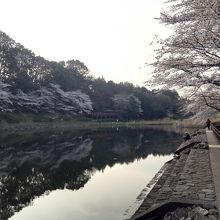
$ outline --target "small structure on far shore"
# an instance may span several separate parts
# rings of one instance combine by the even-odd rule
[[[86,116],[93,119],[110,119],[117,120],[119,117],[118,113],[114,111],[110,110],[106,110],[102,112],[92,112]]]

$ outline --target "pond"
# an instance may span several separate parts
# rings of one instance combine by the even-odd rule
[[[181,141],[181,133],[173,130],[160,127],[149,128],[114,128],[94,130],[74,131],[58,131],[31,133],[0,134],[0,219],[21,220],[69,220],[73,219],[82,220],[119,220],[128,218],[135,211],[136,198],[147,184],[160,169],[165,162],[172,158],[172,154],[179,145]]]

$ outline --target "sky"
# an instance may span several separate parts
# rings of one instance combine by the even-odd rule
[[[116,82],[127,81],[142,86],[149,74],[149,67],[145,67],[145,63],[153,60],[153,46],[149,46],[155,35],[162,35],[165,31],[164,27],[157,22],[154,18],[159,16],[160,12],[164,7],[163,0],[0,0],[1,9],[0,18],[0,30],[6,33],[12,38],[37,54],[47,59],[57,61],[77,59],[84,63],[95,77],[103,77],[107,80],[112,80]]]

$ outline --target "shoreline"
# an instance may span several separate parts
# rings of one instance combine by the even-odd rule
[[[146,196],[143,202],[130,219],[130,220],[149,219],[170,219],[166,216],[178,215],[176,213],[182,212],[182,215],[179,215],[178,218],[170,218],[173,219],[187,219],[194,209],[198,209],[203,210],[206,214],[196,213],[198,219],[218,219],[219,215],[217,210],[215,190],[210,162],[209,151],[205,130],[200,130],[191,134],[191,139],[182,143],[176,151],[173,159],[165,163],[166,168],[163,173],[149,193]],[[176,211],[181,209],[181,211]]]
[[[147,121],[141,120],[123,122],[119,121],[85,120],[77,120],[71,119],[73,120],[64,120],[44,121],[38,122],[28,121],[24,121],[16,123],[0,122],[0,131],[12,132],[23,131],[32,131],[57,130],[64,130],[68,129],[75,130],[96,129],[103,128],[108,128],[131,127],[139,127],[156,126],[173,127],[179,130],[184,129],[192,129],[199,128],[199,126],[198,125],[194,125],[186,126],[179,121],[175,120],[167,120],[167,119]]]

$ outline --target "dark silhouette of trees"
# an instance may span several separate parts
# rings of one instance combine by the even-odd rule
[[[162,90],[160,91],[148,91],[147,88],[135,86],[131,83],[125,82],[117,84],[112,81],[107,81],[103,78],[93,78],[89,70],[84,63],[78,60],[60,61],[62,62],[49,61],[39,56],[37,56],[32,52],[16,42],[4,33],[0,31],[0,79],[1,83],[0,88],[0,109],[3,111],[19,111],[40,113],[45,112],[53,114],[57,112],[68,114],[68,109],[70,115],[81,112],[88,113],[92,110],[99,113],[114,111],[122,120],[139,119],[153,119],[167,117],[177,117],[180,98],[175,91]],[[51,87],[52,84],[56,87]]]

